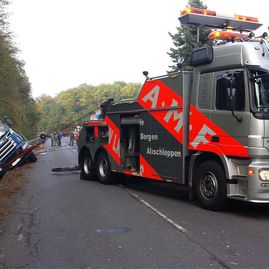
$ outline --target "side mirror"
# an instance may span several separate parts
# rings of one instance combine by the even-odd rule
[[[233,99],[235,95],[236,89],[237,88],[227,88],[227,93],[230,99]]]
[[[190,60],[190,65],[194,67],[203,65],[208,64],[209,64],[213,61],[214,57],[214,54],[213,47],[208,45],[207,46],[200,48],[194,50],[191,55]]]
[[[148,76],[149,72],[147,71],[143,71],[143,75],[147,78],[145,79],[148,79]]]
[[[7,127],[11,127],[13,124],[13,122],[9,119],[7,115],[5,115],[3,119],[4,119],[4,122],[9,126]]]
[[[234,98],[236,91],[234,78],[233,77],[231,78],[228,79],[227,77],[228,86],[227,89],[227,94],[231,100]]]

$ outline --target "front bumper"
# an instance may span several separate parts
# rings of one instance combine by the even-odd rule
[[[262,160],[256,160],[252,162],[249,166],[249,169],[251,169],[255,172],[251,175],[248,175],[247,186],[247,201],[258,203],[269,203],[269,179],[268,181],[264,181],[260,180],[259,175],[259,170],[263,168],[265,168],[269,169],[269,160],[265,160],[261,159]]]

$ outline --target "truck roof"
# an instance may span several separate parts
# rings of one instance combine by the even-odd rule
[[[229,69],[233,67],[237,68],[245,66],[255,65],[269,70],[269,57],[268,44],[262,44],[260,40],[252,40],[254,41],[242,42],[229,42],[225,44],[218,45],[213,47],[214,51],[214,54],[212,63],[198,67],[197,68],[201,70],[208,70],[213,69],[211,70],[225,69],[225,68]]]

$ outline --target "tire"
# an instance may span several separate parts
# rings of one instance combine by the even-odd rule
[[[196,197],[203,208],[216,211],[219,210],[224,209],[227,201],[226,194],[226,187],[225,174],[220,164],[215,161],[206,161],[205,163],[201,164],[198,168],[195,179],[195,185],[194,183]]]
[[[7,170],[2,170],[0,173],[0,181],[4,175],[5,175],[6,171]]]
[[[97,166],[96,164],[97,169],[97,173],[98,181],[103,184],[110,184],[114,183],[114,178],[111,171],[111,166],[110,161],[107,154],[105,152],[101,152],[97,157]]]
[[[16,166],[19,165],[17,166],[22,166],[28,163],[33,163],[37,161],[37,158],[35,154],[31,151],[31,152],[24,156],[22,158]],[[14,167],[10,168],[13,169],[13,168]]]
[[[37,159],[36,155],[32,152],[31,152],[28,157],[28,161],[32,163],[37,161]]]
[[[96,179],[96,174],[95,170],[90,153],[89,152],[85,152],[82,156],[80,164],[81,171],[80,178],[86,180],[92,180]]]

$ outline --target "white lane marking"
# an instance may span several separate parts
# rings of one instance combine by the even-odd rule
[[[230,266],[226,265],[226,263],[212,253],[204,246],[196,240],[192,238],[191,237],[186,229],[179,225],[169,218],[155,208],[143,199],[140,199],[138,195],[132,192],[121,184],[119,184],[120,187],[124,189],[127,193],[135,199],[137,200],[153,211],[170,224],[176,229],[183,233],[189,240],[192,243],[197,245],[210,256],[213,260],[224,268],[230,268]]]
[[[72,149],[72,151],[75,151],[73,152],[78,153],[78,151],[74,149],[69,145],[66,145],[67,147]]]
[[[67,147],[72,149],[72,151],[75,151],[73,152],[78,153],[78,151],[72,148],[70,145],[64,144],[64,146],[68,146]]]
[[[138,195],[132,192],[128,189],[124,187],[124,186],[120,184],[119,186],[124,189],[127,193],[140,202],[145,205],[145,206],[153,211],[163,219],[170,224],[175,228],[181,232],[187,235],[187,230],[183,227],[179,225],[175,222],[169,218],[164,214],[162,213],[154,207],[144,200],[140,198],[139,197]]]

